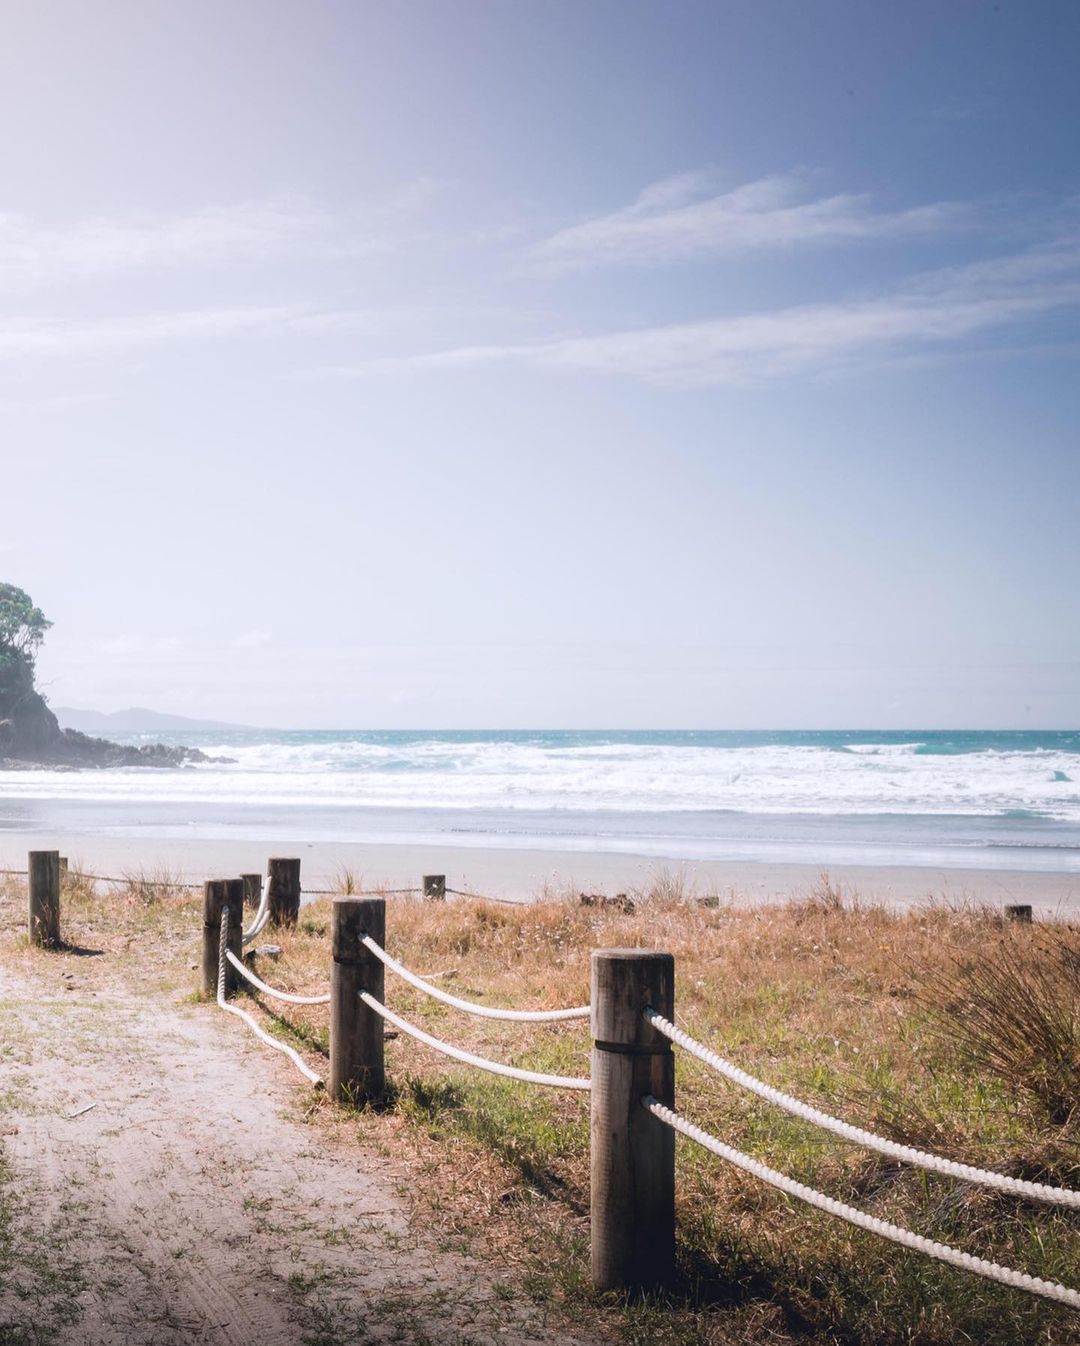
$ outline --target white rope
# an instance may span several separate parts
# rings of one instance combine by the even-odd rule
[[[242,946],[248,944],[258,936],[265,927],[269,919],[269,894],[270,882],[269,875],[265,875],[262,880],[259,904],[252,924],[242,937]]]
[[[452,1007],[480,1017],[499,1020],[522,1022],[548,1022],[587,1018],[590,1013],[590,1005],[549,1011],[534,1011],[503,1009],[481,1006],[456,997],[433,986],[406,968],[389,955],[382,947],[369,936],[364,935],[362,942],[382,963],[411,985],[435,999]]]
[[[329,994],[314,996],[304,996],[287,993],[271,987],[254,974],[243,962],[227,949],[226,957],[230,964],[249,982],[262,992],[274,998],[291,1004],[302,1005],[315,1005],[328,1004],[332,998]]]
[[[1035,1277],[953,1248],[872,1216],[827,1196],[772,1169],[720,1141],[660,1103],[650,1094],[640,1100],[649,1113],[718,1156],[784,1192],[855,1226],[952,1266],[972,1272],[987,1279],[1080,1309],[1080,1293],[1058,1283]]]
[[[1080,1191],[1015,1178],[947,1159],[889,1140],[823,1112],[767,1084],[737,1067],[698,1042],[654,1010],[646,1009],[643,1016],[661,1034],[716,1070],[726,1078],[790,1113],[858,1145],[866,1147],[893,1159],[989,1188],[1051,1204],[1080,1208]]]
[[[320,1076],[307,1065],[293,1048],[268,1034],[262,1028],[251,1016],[237,1006],[228,1003],[225,996],[227,940],[229,920],[229,909],[226,905],[222,910],[219,946],[218,980],[217,985],[217,1003],[219,1007],[243,1020],[264,1043],[288,1056],[302,1073],[313,1085],[321,1086],[323,1082]]]
[[[461,1050],[433,1037],[400,1017],[366,992],[360,991],[360,998],[370,1008],[404,1032],[437,1051],[464,1063],[499,1075],[533,1084],[582,1090],[590,1090],[591,1079],[543,1074],[494,1062]]]

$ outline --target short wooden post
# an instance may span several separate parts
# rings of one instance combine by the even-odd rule
[[[68,874],[69,868],[69,858],[65,856],[59,856],[59,867],[62,878]]]
[[[222,910],[229,907],[228,947],[237,958],[241,958],[243,926],[243,881],[239,879],[207,880],[204,885],[204,908],[202,966],[202,990],[204,995],[214,999],[217,993],[219,949]],[[226,964],[225,995],[231,994],[237,987],[238,975],[233,966]]]
[[[670,1043],[646,1022],[642,1011],[649,1006],[669,1019],[674,1019],[674,961],[672,955],[644,950],[598,950],[592,954],[591,1227],[592,1283],[597,1290],[650,1289],[669,1281],[674,1268],[674,1131],[643,1109],[640,1099],[649,1093],[666,1106],[674,1107],[674,1060]]]
[[[446,880],[445,875],[425,875],[422,880],[423,894],[424,898],[430,900],[445,900],[446,892]]]
[[[1028,923],[1032,923],[1032,906],[1029,904],[1011,904],[1004,907],[1006,919],[1013,922]]]
[[[243,890],[245,906],[257,908],[261,899],[262,877],[259,873],[241,875],[241,879],[244,886]]]
[[[330,1094],[338,1102],[356,1103],[381,1097],[385,1088],[383,1019],[364,1004],[358,993],[366,991],[381,1002],[384,998],[384,966],[360,942],[365,934],[382,946],[385,942],[385,900],[339,896],[332,901],[331,932],[332,946],[330,1036]]]
[[[301,893],[300,868],[301,862],[299,858],[277,858],[269,859],[269,923],[279,926],[295,927],[298,921]]]
[[[53,949],[60,947],[60,857],[57,851],[34,851],[28,853],[29,919],[29,940],[32,945]]]

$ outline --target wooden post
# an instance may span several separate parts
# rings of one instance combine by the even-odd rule
[[[237,958],[241,958],[243,925],[243,881],[239,879],[207,880],[204,885],[204,910],[202,964],[202,990],[204,995],[214,999],[217,993],[219,946],[222,909],[229,906],[228,947]],[[239,974],[227,963],[225,984],[226,996],[236,990]]]
[[[59,853],[55,851],[36,851],[28,853],[29,921],[29,940],[32,945],[53,949],[60,947],[60,874]]]
[[[670,1043],[646,1022],[642,1011],[649,1006],[667,1018],[674,1019],[674,961],[671,954],[636,950],[598,950],[592,954],[591,1255],[593,1285],[597,1290],[648,1289],[661,1285],[671,1277],[674,1264],[674,1132],[640,1106],[641,1098],[649,1093],[666,1106],[674,1107],[674,1060]]]
[[[300,868],[301,862],[299,858],[278,858],[269,859],[269,923],[278,926],[296,927],[301,898]]]
[[[384,998],[384,966],[360,942],[365,933],[382,946],[385,942],[385,899],[338,897],[332,901],[331,934],[332,942],[330,1040],[330,1094],[336,1101],[352,1103],[379,1098],[385,1087],[383,1019],[362,1002],[358,993],[365,990],[381,1002]]]
[[[445,900],[446,892],[446,882],[445,875],[424,875],[422,881],[424,899],[435,900]]]
[[[262,877],[259,873],[240,875],[244,886],[243,892],[245,906],[257,909],[261,897]]]
[[[68,874],[69,868],[69,858],[65,856],[59,856],[59,867],[62,878]]]
[[[1032,923],[1032,906],[1029,904],[1013,904],[1011,905],[1006,905],[1004,909],[1006,919],[1013,922],[1028,923]]]

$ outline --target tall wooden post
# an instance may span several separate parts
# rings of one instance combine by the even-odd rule
[[[223,908],[229,907],[228,947],[238,959],[241,955],[243,926],[243,881],[239,878],[210,880],[204,883],[204,902],[202,968],[202,992],[212,999],[217,995],[220,930]],[[238,975],[232,965],[226,964],[226,996],[236,990]]]
[[[246,907],[257,908],[261,899],[262,877],[259,873],[240,875],[243,885],[244,903]]]
[[[670,1043],[646,1022],[642,1011],[649,1006],[668,1019],[674,1018],[674,960],[671,954],[635,950],[598,950],[592,954],[591,1251],[593,1285],[600,1290],[655,1288],[671,1278],[674,1262],[674,1132],[640,1106],[640,1099],[649,1093],[666,1106],[674,1107],[674,1060]]]
[[[31,944],[46,948],[54,949],[60,947],[60,857],[57,851],[34,851],[28,853],[29,918],[29,939]]]
[[[297,924],[301,895],[300,868],[301,862],[299,858],[276,858],[269,859],[269,920],[272,925],[293,927]]]
[[[331,934],[332,943],[330,1037],[330,1093],[336,1101],[354,1103],[381,1097],[385,1087],[383,1019],[361,1001],[359,991],[366,991],[381,1002],[384,998],[384,966],[360,942],[366,934],[381,946],[385,944],[385,899],[338,897],[332,901]]]
[[[424,875],[422,881],[423,895],[425,899],[434,900],[444,900],[446,895],[446,880],[445,875]]]

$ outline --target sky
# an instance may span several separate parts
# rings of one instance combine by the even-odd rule
[[[5,1],[0,26],[0,578],[27,589],[54,623],[38,666],[52,703],[110,711],[132,705],[282,727],[1075,727],[1080,721],[1080,7],[1071,0],[879,4],[864,0],[394,0]]]

